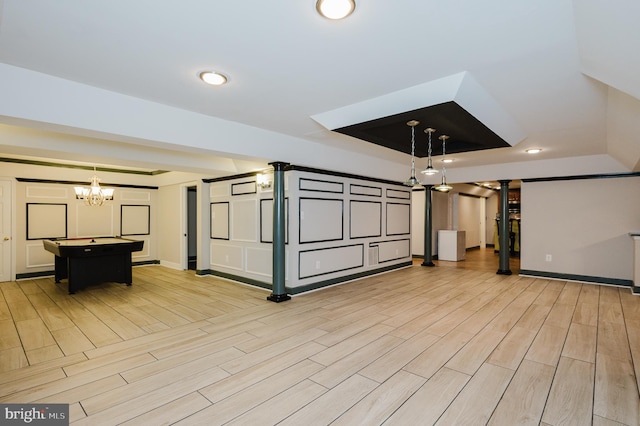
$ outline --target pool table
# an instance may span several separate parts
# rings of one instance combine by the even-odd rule
[[[55,282],[59,283],[62,279],[68,278],[68,288],[69,294],[73,294],[78,290],[90,285],[107,282],[113,282],[124,283],[128,285],[132,285],[132,269],[131,252],[142,251],[144,242],[116,237],[96,237],[92,238],[60,239],[43,240],[44,248],[55,255]]]

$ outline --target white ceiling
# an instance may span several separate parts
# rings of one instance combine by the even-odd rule
[[[498,134],[506,127],[519,130],[512,147],[458,154],[447,168],[447,178],[452,182],[640,171],[640,2],[632,0],[449,1],[415,0],[359,0],[354,14],[342,21],[331,21],[317,15],[314,1],[166,1],[0,0],[0,156],[27,156],[56,161],[78,161],[126,167],[198,172],[214,177],[260,169],[273,160],[402,181],[408,177],[409,156],[330,131],[314,119],[393,98],[396,110],[429,101],[435,83],[465,73],[489,101],[483,113],[504,121],[489,126]],[[222,87],[208,87],[196,77],[201,70],[216,69],[228,75],[229,83]],[[533,146],[544,150],[534,157],[523,152]]]

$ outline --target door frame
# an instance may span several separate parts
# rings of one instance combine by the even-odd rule
[[[8,273],[4,276],[0,276],[0,282],[5,281],[15,281],[16,276],[15,269],[16,258],[14,254],[16,251],[16,208],[16,183],[15,179],[8,177],[0,177],[0,182],[8,187],[9,193],[7,199],[8,203],[3,213],[3,219],[8,213],[8,221],[7,219],[9,235],[4,234],[0,236],[3,240],[6,236],[11,240],[7,241],[2,240],[1,243],[8,246],[9,250],[3,250],[4,256],[8,256],[8,261],[4,258],[0,261],[8,263]]]
[[[188,224],[189,188],[196,188],[197,195],[201,189],[197,182],[188,182],[180,185],[181,223],[180,248],[181,257],[180,266],[182,270],[188,270],[189,260],[189,248],[188,244],[189,240],[188,229]],[[197,237],[200,227],[196,219],[196,235],[192,236],[196,239],[196,247],[197,245]],[[197,214],[197,206],[196,204],[196,216]],[[198,249],[195,250],[198,254]]]

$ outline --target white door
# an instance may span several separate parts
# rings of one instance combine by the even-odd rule
[[[0,282],[11,280],[12,249],[11,232],[11,213],[12,209],[11,182],[7,180],[0,180]]]

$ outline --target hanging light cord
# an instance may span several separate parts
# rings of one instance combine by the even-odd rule
[[[443,141],[443,168],[442,166],[443,179],[445,178],[446,172],[445,164],[444,159],[445,161],[446,147],[446,138],[443,138],[442,143]]]
[[[412,161],[411,170],[411,177],[415,177],[415,155],[414,157],[415,151],[415,127],[413,126],[411,127],[412,135],[411,134],[412,142],[412,146],[411,157]]]

